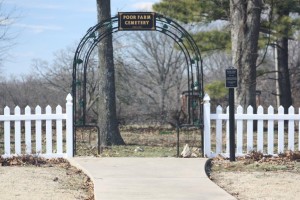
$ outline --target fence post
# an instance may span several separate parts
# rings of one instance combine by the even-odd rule
[[[68,94],[66,98],[66,113],[67,117],[66,122],[66,146],[67,156],[69,157],[73,157],[73,105],[72,101],[73,99],[71,95],[72,94]]]
[[[203,101],[204,99],[204,154],[206,157],[210,157],[211,155],[211,121],[210,116],[211,112],[210,107],[210,96],[209,98],[208,94],[205,94]]]

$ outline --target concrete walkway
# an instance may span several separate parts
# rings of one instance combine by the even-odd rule
[[[194,159],[172,158],[112,158],[76,157],[70,160],[72,164],[84,170],[92,179],[94,183],[95,197],[96,200],[185,200],[234,200],[235,198],[230,195],[215,184],[206,176],[204,166],[207,159],[201,158]]]

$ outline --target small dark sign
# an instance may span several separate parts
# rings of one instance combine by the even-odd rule
[[[118,29],[121,31],[127,31],[125,30],[132,31],[151,30],[156,30],[156,22],[155,13],[153,12],[119,12],[118,15]]]
[[[226,69],[226,88],[236,88],[237,86],[237,81],[238,83],[237,76],[237,69],[229,68],[231,69]]]

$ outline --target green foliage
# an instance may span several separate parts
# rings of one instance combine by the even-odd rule
[[[256,76],[259,77],[269,73],[271,72],[267,69],[257,69]]]
[[[210,22],[216,20],[223,19],[227,20],[229,12],[229,0],[213,0],[215,1],[207,0],[163,0],[155,5],[154,3],[153,9],[158,12],[180,21],[184,23],[197,22]],[[192,35],[201,51],[221,50],[230,49],[231,47],[230,36],[230,32],[226,30],[211,30],[213,31],[200,32]]]
[[[154,4],[153,9],[158,12],[185,23],[196,22],[209,22],[217,20],[229,20],[230,12],[230,0],[163,0],[158,3]],[[285,37],[289,38],[293,37],[295,33],[300,27],[300,18],[292,17],[291,13],[300,13],[300,0],[266,0],[264,3],[265,13],[267,13],[269,17],[262,17],[261,26],[266,34],[260,34],[259,43],[259,48],[264,48],[271,43],[277,38]],[[220,50],[226,50],[231,49],[230,32],[224,29],[220,31],[215,30],[207,32],[200,32],[193,35],[196,42],[201,51]]]
[[[198,33],[193,35],[193,37],[195,40],[198,46],[202,51],[221,50],[226,50],[231,49],[231,39],[230,32],[228,31],[223,31],[214,30],[205,32],[200,32]]]
[[[158,133],[161,135],[166,135],[173,134],[175,133],[171,131],[167,131],[163,130]]]
[[[271,42],[275,40],[273,36],[268,34],[262,33],[260,33],[258,43],[258,48],[261,49],[265,49],[268,44],[269,46]]]
[[[176,19],[184,23],[195,22],[210,22],[219,19],[228,19],[229,15],[229,0],[172,0],[163,0],[155,5],[154,3],[153,9],[160,13]]]
[[[200,19],[197,19],[199,15],[200,2],[197,0],[162,0],[162,1],[153,5],[153,9],[158,12],[160,13],[176,19],[184,23],[192,22],[196,21],[200,21]]]
[[[229,0],[198,0],[200,3],[200,15],[203,17],[201,18],[209,22],[221,19],[222,20],[228,20],[229,18],[230,3]]]
[[[228,91],[225,86],[225,82],[223,81],[215,81],[215,82],[208,84],[205,86],[205,90],[209,95],[212,99],[221,99],[226,97],[228,93]]]
[[[299,0],[266,0],[266,2],[265,3],[272,6],[273,4],[274,11],[277,13],[283,13],[289,11],[287,12],[299,13],[300,11],[300,4]]]
[[[284,37],[293,37],[294,33],[300,28],[300,21],[299,17],[295,17],[295,14],[299,14],[300,12],[300,1],[296,0],[266,0],[265,5],[270,8],[269,15],[269,19],[263,19],[261,25],[261,26],[267,30],[270,29],[269,33],[273,34],[271,35],[277,38]]]

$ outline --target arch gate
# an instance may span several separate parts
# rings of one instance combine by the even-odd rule
[[[203,114],[202,99],[204,95],[203,88],[203,72],[202,61],[200,51],[191,35],[178,23],[170,18],[154,12],[125,12],[101,22],[90,28],[81,40],[76,50],[73,62],[72,85],[73,104],[74,150],[74,155],[76,155],[76,127],[93,127],[98,129],[98,153],[100,153],[100,137],[99,128],[95,122],[88,118],[87,113],[87,72],[89,68],[89,60],[93,51],[101,41],[105,37],[119,31],[142,31],[140,30],[156,31],[166,35],[175,41],[181,51],[183,52],[187,68],[187,90],[182,93],[184,106],[180,109],[186,113],[187,117],[186,121],[177,128],[177,134],[179,134],[179,127],[197,127],[201,130],[202,150],[203,153]],[[179,150],[179,146],[177,149],[177,156]]]

